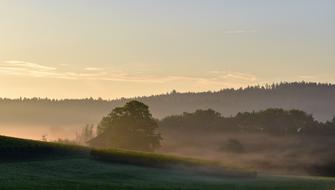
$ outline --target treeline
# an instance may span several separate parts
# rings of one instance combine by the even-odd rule
[[[235,115],[240,112],[248,112],[264,110],[268,108],[299,109],[311,114],[318,120],[323,121],[330,120],[335,112],[335,85],[326,83],[317,83],[295,82],[293,83],[282,83],[259,86],[251,86],[246,88],[234,89],[223,89],[219,91],[212,91],[196,93],[191,92],[181,93],[174,91],[164,94],[145,97],[124,98],[112,100],[95,99],[91,98],[83,99],[64,99],[60,100],[44,98],[20,98],[16,99],[0,98],[0,124],[22,124],[27,125],[31,124],[36,125],[63,126],[73,125],[80,126],[87,123],[98,123],[103,116],[114,108],[123,105],[131,100],[136,100],[144,103],[150,107],[150,110],[155,118],[163,118],[170,115],[186,112],[191,112],[198,109],[213,109],[225,116],[230,116]]]
[[[299,110],[294,109],[290,110],[286,110],[278,108],[273,108],[262,111],[254,112],[242,112],[237,114],[236,116],[228,117],[221,116],[221,114],[211,109],[205,110],[198,110],[192,113],[188,113],[186,112],[180,115],[169,116],[159,121],[159,125],[163,133],[176,132],[183,134],[209,134],[214,133],[218,134],[233,133],[239,133],[243,134],[258,133],[280,136],[291,135],[315,135],[330,136],[335,135],[335,117],[330,121],[324,122],[320,122],[314,119],[313,116]]]
[[[322,122],[314,119],[313,116],[303,111],[295,109],[287,110],[279,108],[270,108],[265,110],[249,112],[240,112],[233,116],[223,116],[218,112],[211,109],[199,110],[189,113],[185,113],[166,117],[159,121],[159,126],[163,139],[162,151],[174,153],[191,155],[197,157],[220,159],[239,166],[255,168],[266,171],[302,173],[325,176],[335,176],[335,154],[334,150],[335,142],[334,138],[335,134],[335,117],[327,121]]]

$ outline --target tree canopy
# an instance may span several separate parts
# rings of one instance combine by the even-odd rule
[[[314,135],[319,134],[326,135],[335,134],[335,117],[331,121],[323,122],[319,122],[314,119],[313,116],[308,114],[303,111],[294,109],[290,110],[286,110],[279,108],[271,108],[262,111],[254,112],[247,112],[239,113],[233,117],[222,117],[219,113],[212,110],[198,110],[192,113],[185,113],[178,115],[170,116],[160,120],[159,125],[164,133],[172,131],[177,131],[180,133],[178,134],[185,133],[190,136],[190,132],[199,134],[208,133],[224,134],[225,133],[262,133],[279,136],[282,135]]]
[[[116,148],[129,149],[143,151],[153,151],[160,147],[161,136],[157,132],[158,125],[156,121],[152,116],[149,110],[148,106],[138,101],[130,101],[122,107],[117,107],[109,114],[102,119],[97,128],[98,136],[94,139],[90,141],[90,144],[94,146],[109,148]]]

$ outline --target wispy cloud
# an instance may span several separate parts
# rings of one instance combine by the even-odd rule
[[[99,71],[104,70],[102,68],[92,67],[88,67],[84,68],[84,70],[89,71]]]
[[[148,83],[165,83],[170,81],[183,80],[191,80],[191,78],[177,76],[164,76],[146,75],[142,73],[131,74],[123,72],[105,72],[102,68],[92,67],[88,67],[84,68],[85,72],[61,71],[57,70],[57,68],[43,65],[31,62],[21,61],[5,61],[2,63],[0,63],[0,74],[19,76],[31,77],[46,78],[52,78],[65,79],[78,80],[82,79],[87,80],[97,80],[106,81],[125,82]]]
[[[251,74],[238,72],[222,71],[210,71],[209,73],[213,74],[217,77],[215,78],[220,78],[226,80],[235,80],[243,82],[255,82],[257,81],[257,77],[256,76]]]
[[[224,88],[229,87],[241,87],[254,84],[258,81],[257,77],[251,74],[238,72],[216,71],[211,71],[207,73],[202,73],[202,75],[195,76],[179,75],[168,75],[148,74],[139,72],[139,73],[116,72],[106,71],[100,68],[92,67],[83,68],[84,72],[64,71],[63,67],[61,71],[54,67],[39,64],[31,62],[19,61],[5,61],[0,64],[0,74],[4,75],[28,77],[43,78],[51,78],[69,80],[92,80],[101,81],[124,82],[136,83],[159,84],[188,84],[195,88],[200,90]]]
[[[16,70],[14,69],[18,69],[20,70],[25,69],[29,70],[30,69],[42,71],[49,71],[56,70],[56,68],[48,66],[46,66],[35,63],[23,61],[11,60],[7,60],[9,61],[4,61],[4,63],[0,65],[2,67],[10,68]]]
[[[103,76],[108,74],[105,72],[97,72],[81,73],[65,71],[60,71],[56,69],[58,68],[53,67],[25,61],[9,60],[10,61],[5,61],[2,63],[0,63],[0,74],[31,77],[44,78],[49,78],[70,79],[87,79],[99,77]]]
[[[297,77],[300,77],[298,78],[305,80],[310,80],[318,78],[316,77],[318,76],[310,75],[301,75]]]

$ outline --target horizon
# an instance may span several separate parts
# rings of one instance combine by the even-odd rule
[[[335,86],[335,83],[319,82],[294,81],[292,82],[283,81],[281,82],[273,83],[257,84],[243,87],[229,88],[224,88],[215,90],[199,91],[187,91],[183,92],[177,91],[174,89],[164,93],[164,92],[159,94],[141,95],[126,97],[107,98],[97,97],[93,97],[73,98],[60,98],[40,97],[20,97],[12,98],[4,97],[0,97],[0,100],[25,100],[23,99],[31,100],[35,99],[44,100],[53,100],[57,101],[70,100],[89,100],[100,101],[98,100],[107,101],[115,101],[125,99],[145,98],[148,97],[157,96],[168,95],[173,93],[182,94],[192,93],[197,94],[208,93],[208,92],[212,93],[216,93],[232,89],[236,91],[237,90],[245,90],[249,88],[266,88],[268,86],[272,89],[271,85],[300,84],[307,84],[326,85]]]
[[[30,97],[48,97],[58,99],[84,98],[89,97],[109,99],[124,97],[146,96],[165,93],[174,89],[179,92],[188,92],[215,91],[225,88],[236,88],[285,81],[303,81],[330,83],[335,83],[335,15],[334,10],[335,2],[330,0],[310,1],[277,1],[257,0],[251,3],[243,0],[235,1],[219,1],[215,0],[201,1],[162,1],[145,0],[134,2],[129,0],[123,1],[67,1],[37,0],[26,2],[16,0],[4,1],[0,2],[0,42],[0,85],[4,89],[0,96],[9,98]]]

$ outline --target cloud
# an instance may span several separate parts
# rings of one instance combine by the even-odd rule
[[[62,78],[61,76],[60,78],[69,79],[98,79],[103,76],[105,76],[109,73],[104,72],[90,73],[84,73],[68,72],[63,72],[65,73],[61,73]]]
[[[22,61],[6,61],[0,64],[0,74],[14,76],[41,78],[49,78],[69,80],[90,80],[101,81],[122,82],[135,83],[158,84],[175,84],[177,85],[182,84],[187,85],[192,89],[206,90],[207,89],[220,89],[228,87],[242,87],[255,84],[258,80],[256,76],[250,74],[238,72],[216,71],[211,71],[207,73],[196,76],[178,75],[167,75],[149,74],[138,72],[140,73],[129,73],[120,71],[118,72],[104,71],[100,68],[90,67],[84,68],[85,72],[78,72],[58,70],[57,68],[35,63]]]
[[[89,71],[99,71],[104,70],[102,68],[92,67],[88,67],[84,68],[84,70]]]
[[[257,81],[257,77],[254,75],[246,73],[236,72],[220,71],[214,70],[216,71],[210,71],[209,73],[213,74],[218,78],[225,80],[235,80],[243,82],[255,82]]]
[[[122,74],[111,76],[104,78],[104,80],[116,81],[123,82],[128,82],[160,84],[165,84],[169,83],[178,84],[182,83],[185,84],[190,84],[194,88],[203,90],[208,89],[220,89],[228,87],[247,87],[245,86],[256,84],[258,81],[257,77],[251,74],[236,72],[229,72],[217,71],[216,74],[212,74],[209,76],[195,76],[169,75],[165,76],[159,75],[150,75],[152,76],[144,75],[134,75]]]
[[[318,78],[316,77],[318,76],[310,75],[300,75],[302,76],[297,76],[300,78],[306,80],[310,80]]]
[[[228,73],[222,76],[222,78],[227,79],[237,80],[247,82],[255,82],[257,80],[256,76],[250,74],[235,72],[231,73]]]
[[[58,71],[57,68],[39,64],[31,62],[24,61],[8,60],[10,61],[5,61],[2,63],[0,63],[0,74],[19,76],[33,77],[40,78],[48,78],[69,79],[88,79],[92,78],[92,79],[103,76],[108,74],[105,72],[98,72],[82,73],[63,71]]]
[[[46,66],[31,62],[12,60],[8,61],[4,61],[3,63],[0,63],[0,73],[2,74],[20,76],[25,76],[42,77],[48,75],[54,75],[54,73],[56,69],[55,67]]]
[[[30,69],[44,71],[49,71],[56,70],[56,68],[48,66],[46,66],[30,62],[23,61],[11,60],[7,60],[9,61],[4,61],[4,64],[0,64],[0,66],[9,68],[21,70],[24,69]]]

